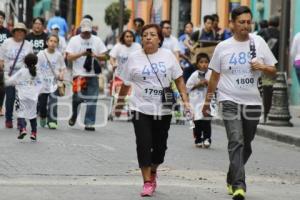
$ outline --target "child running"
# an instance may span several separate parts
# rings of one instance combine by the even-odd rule
[[[207,91],[207,87],[211,72],[208,68],[209,62],[209,56],[205,53],[198,53],[196,60],[196,66],[197,70],[191,75],[187,82],[187,87],[189,94],[190,102],[193,107],[194,113],[194,125],[195,123],[194,133],[195,143],[196,147],[202,147],[209,148],[211,143],[211,119],[204,119],[202,112],[202,108],[204,104],[205,98]]]
[[[57,129],[57,96],[59,96],[57,80],[63,81],[64,77],[64,73],[66,69],[66,65],[65,64],[63,55],[57,50],[58,42],[59,44],[59,39],[57,35],[50,35],[47,39],[46,43],[48,47],[38,53],[38,60],[37,69],[43,77],[45,86],[43,91],[39,98],[40,127],[45,127],[46,123],[50,129]]]
[[[15,86],[16,90],[16,109],[19,132],[18,139],[23,139],[27,135],[26,124],[26,119],[30,119],[31,129],[31,137],[30,135],[31,140],[36,141],[37,137],[37,119],[36,121],[37,113],[37,108],[38,96],[43,88],[43,81],[37,73],[36,69],[36,65],[38,60],[37,56],[31,53],[24,57],[25,68],[22,68],[13,75],[6,80],[6,86]]]

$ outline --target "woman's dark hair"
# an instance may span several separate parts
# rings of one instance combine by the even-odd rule
[[[158,36],[160,40],[159,47],[161,47],[163,43],[164,38],[162,32],[162,31],[159,25],[155,24],[148,24],[144,26],[143,26],[141,34],[143,38],[143,34],[147,29],[154,28],[156,29]]]
[[[49,36],[48,34],[47,41],[52,37],[55,37],[57,40],[59,44],[59,36],[55,34],[50,34]]]
[[[40,17],[35,17],[37,18],[34,18],[32,22],[35,23],[38,19],[42,24],[44,27],[45,22],[44,18]]]
[[[232,10],[231,14],[231,18],[233,22],[234,21],[238,18],[237,17],[243,14],[245,14],[249,13],[251,16],[252,19],[252,15],[253,16],[251,11],[249,7],[245,6],[241,6],[239,7],[238,7]]]
[[[199,53],[196,58],[196,64],[203,58],[207,59],[209,63],[210,59],[207,53]]]
[[[134,24],[137,22],[141,24],[141,26],[144,26],[145,23],[143,19],[141,18],[135,18],[134,20]]]
[[[193,23],[189,21],[190,22],[187,22],[184,24],[184,28],[185,30],[186,26],[190,24],[193,28],[194,27]]]
[[[134,43],[135,42],[135,38],[134,33],[130,30],[126,30],[121,34],[120,38],[120,42],[121,44],[125,44],[125,37],[126,33],[130,33],[133,38]]]
[[[35,54],[31,53],[29,54],[27,54],[24,59],[24,62],[27,68],[28,68],[31,75],[31,76],[35,77],[36,75],[36,65],[38,61],[38,57]]]

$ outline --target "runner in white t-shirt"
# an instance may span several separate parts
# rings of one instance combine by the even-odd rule
[[[81,33],[71,38],[66,49],[67,59],[72,62],[73,86],[72,111],[72,116],[69,121],[69,126],[74,126],[76,122],[77,116],[79,111],[78,106],[83,102],[87,103],[86,113],[84,122],[85,126],[85,130],[90,131],[95,131],[96,112],[97,108],[96,106],[99,92],[98,73],[102,72],[101,71],[99,63],[100,60],[106,60],[106,54],[107,50],[104,44],[100,38],[91,34],[92,30],[92,21],[86,18],[82,20],[80,25],[81,29]]]
[[[171,22],[169,20],[165,20],[160,23],[160,24],[164,38],[163,45],[162,43],[162,48],[164,48],[168,49],[173,52],[177,60],[179,61],[179,58],[180,48],[178,40],[173,36],[171,34]]]
[[[110,56],[110,63],[113,67],[113,70],[116,70],[116,75],[118,76],[122,73],[122,69],[123,69],[128,59],[128,55],[133,52],[138,50],[141,49],[141,45],[138,43],[134,42],[134,34],[132,31],[128,30],[127,30],[123,32],[120,38],[120,42],[115,45],[112,49],[109,54]]]
[[[38,97],[42,90],[44,86],[42,78],[36,69],[37,60],[38,60],[37,56],[33,54],[28,54],[24,59],[24,63],[26,63],[26,68],[24,67],[16,72],[13,76],[9,77],[7,75],[6,85],[9,86],[13,85],[16,89],[16,111],[18,119],[18,126],[19,132],[18,139],[23,139],[27,135],[26,124],[25,119],[29,119],[31,126],[31,134],[30,138],[35,141],[37,134],[37,124],[36,120],[37,114],[37,107]]]
[[[158,166],[163,163],[167,146],[168,132],[172,115],[170,109],[164,107],[162,102],[163,88],[170,87],[170,82],[174,79],[181,94],[185,106],[189,111],[188,99],[180,66],[173,53],[169,50],[160,47],[163,39],[160,27],[155,24],[150,24],[143,27],[142,32],[142,43],[143,49],[136,51],[129,55],[127,64],[122,72],[121,77],[124,82],[121,89],[115,110],[116,116],[120,116],[124,102],[124,98],[127,94],[131,85],[133,91],[129,101],[133,116],[132,120],[134,127],[136,138],[138,160],[141,170],[144,182],[143,190],[140,196],[151,196],[155,190],[156,186],[156,175]]]
[[[233,37],[218,44],[209,65],[212,72],[208,87],[208,91],[205,104],[202,111],[205,117],[209,115],[211,94],[215,92],[216,87],[218,87],[218,93],[217,98],[220,103],[222,115],[226,129],[228,140],[228,148],[230,164],[227,176],[228,192],[233,195],[233,200],[240,200],[245,198],[246,185],[245,180],[245,165],[249,158],[252,152],[251,143],[254,138],[257,126],[261,113],[261,99],[258,91],[257,84],[258,77],[263,73],[273,76],[277,75],[275,65],[277,61],[266,43],[261,37],[249,34],[252,22],[252,14],[250,9],[246,6],[242,6],[232,10],[232,17]]]
[[[42,76],[45,84],[44,89],[41,94],[39,98],[39,106],[40,122],[40,126],[43,127],[47,124],[50,129],[57,129],[57,107],[58,85],[58,80],[62,81],[64,79],[64,75],[66,68],[63,55],[57,50],[57,46],[59,41],[58,35],[50,35],[47,40],[47,49],[43,50],[38,53],[38,60],[37,69]]]
[[[209,56],[205,53],[199,53],[197,56],[196,63],[195,65],[197,69],[189,78],[186,84],[189,94],[190,103],[193,108],[194,112],[194,121],[195,127],[193,131],[195,142],[196,147],[203,147],[207,148],[210,147],[211,141],[211,118],[204,118],[202,112],[202,108],[205,102],[205,98],[207,90],[208,81],[211,75],[211,70],[208,70]]]
[[[24,62],[24,57],[28,54],[33,52],[33,48],[31,43],[25,40],[25,35],[26,37],[27,30],[26,26],[22,23],[16,23],[12,31],[13,37],[6,39],[0,48],[0,68],[4,68],[4,72],[5,76],[9,75],[10,76],[14,74],[19,70],[25,66],[23,60]],[[5,124],[6,128],[13,128],[13,114],[15,98],[15,86],[9,86],[5,88],[6,99],[5,104],[5,117],[6,119]],[[18,54],[18,58],[15,63],[15,60]]]

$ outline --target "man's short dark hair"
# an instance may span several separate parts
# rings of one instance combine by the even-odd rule
[[[167,24],[171,25],[171,24],[170,20],[164,20],[160,22],[160,26],[162,29],[164,25]]]
[[[205,15],[203,18],[204,23],[208,22],[206,21],[209,20],[214,21],[214,19],[212,15]]]
[[[4,12],[0,10],[0,16],[2,16],[5,20],[5,13]]]
[[[269,22],[269,26],[278,27],[279,26],[279,22],[280,20],[278,16],[274,16],[270,18]]]
[[[58,10],[55,10],[55,16],[60,16],[61,14],[62,13]]]
[[[125,44],[125,37],[126,33],[130,33],[131,34],[133,38],[133,42],[135,42],[135,37],[134,33],[130,30],[126,30],[121,34],[120,38],[120,42],[121,44]]]
[[[134,25],[137,21],[138,22],[142,25],[140,26],[144,26],[145,23],[143,19],[141,18],[135,18],[134,21]]]
[[[83,18],[86,18],[91,20],[92,21],[93,21],[93,17],[91,15],[87,14],[86,15],[85,14]]]
[[[252,19],[252,15],[253,16],[251,11],[249,7],[245,6],[241,6],[239,7],[238,7],[232,10],[231,14],[231,18],[233,22],[234,21],[238,18],[237,17],[243,14],[245,14],[249,13],[251,16]]]
[[[40,17],[35,17],[37,18],[34,18],[32,22],[35,23],[38,19],[42,24],[43,26],[45,23],[45,22],[44,18]]]
[[[267,20],[261,20],[259,23],[259,25],[261,29],[265,28],[269,28],[268,27],[269,24]]]
[[[214,21],[219,21],[219,18],[218,14],[214,14],[210,15],[214,18]]]

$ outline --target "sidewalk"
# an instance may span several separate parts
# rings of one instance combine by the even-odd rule
[[[283,127],[277,126],[263,125],[259,124],[257,131],[257,135],[281,142],[293,145],[300,147],[300,106],[290,106],[289,111],[290,109],[290,114],[292,118],[290,121],[293,125],[293,127]],[[212,123],[223,126],[223,121],[219,119],[217,119],[212,122]]]

